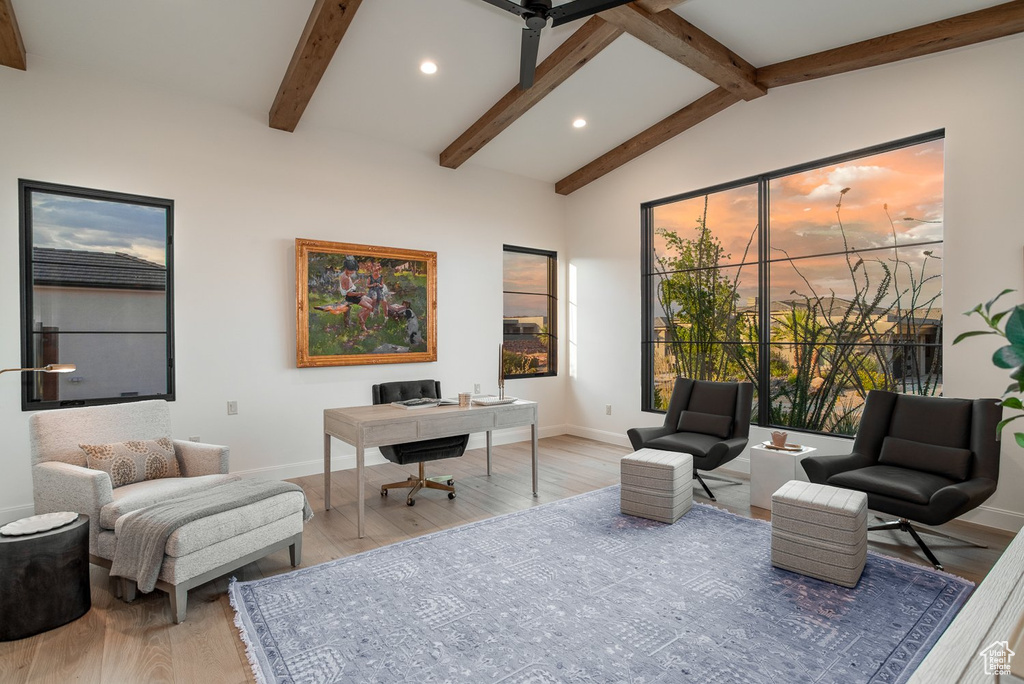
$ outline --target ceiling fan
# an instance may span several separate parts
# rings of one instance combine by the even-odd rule
[[[632,0],[573,0],[552,8],[552,0],[522,0],[522,4],[509,0],[483,0],[494,6],[517,15],[525,19],[526,26],[522,34],[520,70],[520,88],[525,91],[533,85],[541,31],[551,18],[554,27],[604,11],[627,3]]]

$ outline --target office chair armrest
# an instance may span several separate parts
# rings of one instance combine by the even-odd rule
[[[675,433],[676,431],[674,427],[660,426],[655,427],[643,427],[631,428],[627,431],[627,435],[633,448],[635,451],[643,448],[646,443],[655,439]]]
[[[975,478],[963,482],[943,487],[933,494],[929,503],[929,508],[950,512],[950,518],[958,516],[980,505],[995,492],[997,485],[996,481],[988,478]]]
[[[826,484],[829,478],[839,473],[866,467],[875,464],[876,460],[869,455],[854,452],[850,454],[842,455],[810,456],[802,459],[800,463],[811,482],[819,484]]]

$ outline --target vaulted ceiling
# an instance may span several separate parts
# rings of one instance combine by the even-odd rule
[[[997,2],[981,0],[772,0],[638,0],[587,19],[543,30],[535,85],[525,92],[517,87],[522,20],[479,0],[162,0],[0,0],[0,65],[31,71],[34,57],[212,100],[262,118],[283,135],[354,133],[436,155],[440,164],[463,174],[478,164],[553,183],[558,193],[570,193],[728,107],[738,107],[788,85],[1024,32],[1024,0]],[[438,73],[427,77],[417,69],[425,58],[438,63]],[[574,130],[571,121],[586,118],[588,126]]]

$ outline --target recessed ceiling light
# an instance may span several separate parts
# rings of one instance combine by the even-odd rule
[[[421,72],[425,74],[431,75],[437,73],[438,68],[435,62],[429,61],[425,61],[421,63],[420,68]]]
[[[582,118],[577,118],[572,122],[573,128],[582,128],[587,125],[587,121]]]

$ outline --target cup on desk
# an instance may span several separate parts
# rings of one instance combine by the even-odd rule
[[[458,395],[459,407],[470,407],[472,398],[472,393],[468,392],[460,392]]]
[[[771,441],[773,446],[778,447],[785,447],[788,436],[786,432],[779,431],[775,431],[771,433]]]

